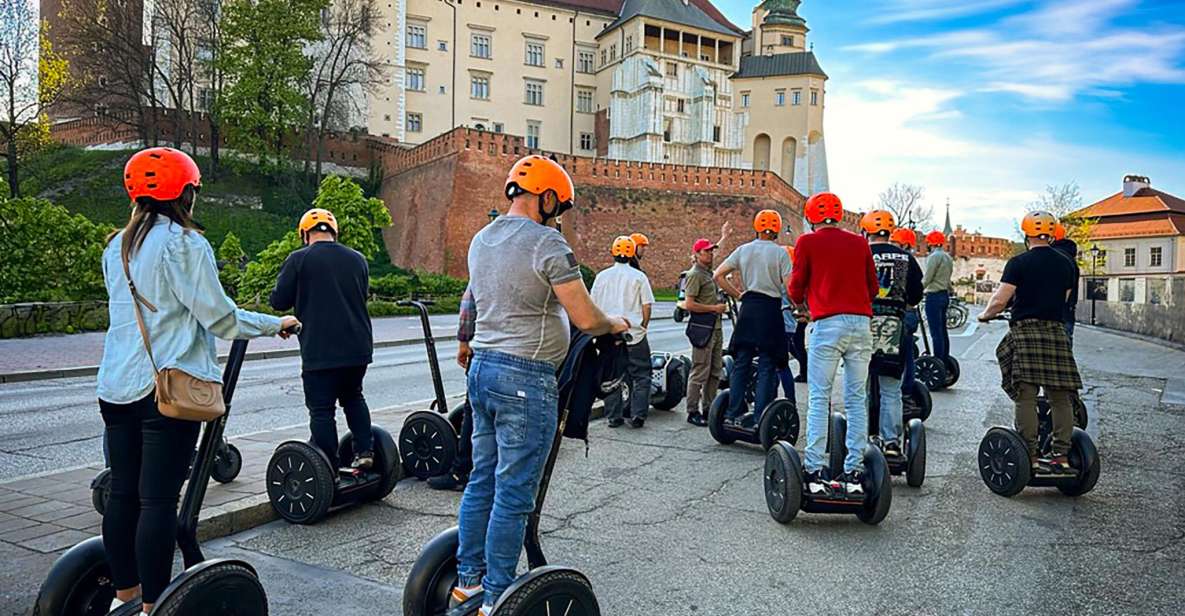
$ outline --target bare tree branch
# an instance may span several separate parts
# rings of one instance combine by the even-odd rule
[[[888,210],[893,213],[898,225],[914,228],[927,228],[932,225],[934,212],[932,206],[923,205],[924,188],[920,186],[902,183],[895,183],[878,195],[878,208]]]

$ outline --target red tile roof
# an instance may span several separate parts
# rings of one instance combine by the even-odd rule
[[[1117,193],[1075,212],[1075,216],[1091,218],[1125,215],[1131,214],[1168,212],[1185,214],[1185,200],[1152,188],[1142,188],[1131,197],[1124,197],[1122,192]]]
[[[1146,220],[1109,222],[1104,217],[1090,229],[1090,239],[1098,240],[1104,239],[1185,235],[1185,213],[1181,214],[1172,213],[1166,216]]]

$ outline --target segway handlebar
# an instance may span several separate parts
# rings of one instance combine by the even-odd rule
[[[424,299],[412,299],[410,300],[400,300],[396,302],[396,306],[407,307],[415,307],[419,312],[430,369],[434,387],[435,399],[431,405],[434,410],[441,413],[447,413],[447,399],[444,391],[434,337],[432,333],[429,317],[428,307],[435,304],[432,300]]]

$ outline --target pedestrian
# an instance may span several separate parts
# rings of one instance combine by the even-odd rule
[[[740,313],[728,347],[735,361],[730,380],[730,390],[736,394],[730,397],[725,420],[747,428],[756,426],[764,409],[776,397],[777,383],[776,370],[789,362],[781,310],[782,291],[790,275],[791,261],[784,248],[775,243],[783,227],[780,214],[773,210],[761,210],[754,218],[755,239],[735,249],[714,272],[714,280],[727,294],[741,302]],[[742,416],[746,402],[744,394],[753,376],[754,360],[757,364],[754,407],[752,412]],[[729,276],[736,273],[743,287],[739,289]]]
[[[511,202],[509,212],[484,227],[470,242],[468,264],[474,312],[474,335],[467,348],[471,355],[457,358],[467,369],[467,391],[473,414],[473,467],[459,509],[458,581],[449,601],[453,607],[482,594],[479,616],[489,616],[496,601],[515,578],[528,515],[534,508],[536,494],[558,421],[558,395],[556,373],[566,355],[570,337],[569,324],[591,335],[626,332],[631,325],[623,317],[607,317],[592,301],[581,277],[578,263],[564,236],[554,228],[556,218],[572,207],[575,189],[569,175],[556,161],[533,154],[516,161],[506,179],[504,193]]]
[[[934,345],[933,354],[947,364],[949,355],[949,338],[946,323],[946,314],[950,301],[950,295],[952,290],[953,260],[944,249],[946,238],[942,232],[936,230],[927,234],[925,238],[930,252],[926,260],[923,281],[925,304],[925,315]]]
[[[221,382],[214,340],[282,335],[300,323],[294,316],[275,317],[237,308],[220,285],[214,252],[192,215],[201,185],[200,169],[188,155],[175,149],[160,147],[139,151],[128,160],[122,177],[132,205],[128,224],[110,236],[102,256],[103,275],[108,298],[109,319],[97,381],[97,394],[111,470],[110,498],[102,522],[103,544],[116,593],[111,609],[140,599],[144,614],[150,611],[171,579],[177,524],[177,504],[198,436],[200,423],[161,415],[154,382],[166,370],[177,370],[203,381]]]
[[[904,370],[901,383],[904,399],[909,404],[913,404],[912,392],[915,388],[915,367],[916,357],[914,351],[916,343],[916,336],[920,320],[917,304],[907,306],[904,318],[905,334],[902,351]],[[901,249],[909,255],[913,265],[910,267],[916,267],[921,271],[914,254],[917,248],[917,237],[915,232],[911,229],[899,226],[890,236],[891,243]]]
[[[622,314],[631,324],[626,348],[628,360],[625,381],[628,385],[628,400],[624,401],[620,391],[605,398],[605,414],[609,428],[623,426],[623,406],[628,403],[631,427],[643,428],[650,405],[651,365],[650,347],[646,338],[646,332],[650,319],[654,298],[648,278],[642,271],[631,266],[630,261],[636,254],[636,243],[628,236],[619,236],[613,241],[610,252],[615,264],[597,273],[590,295],[597,307],[607,314]]]
[[[1002,377],[1002,387],[1015,404],[1015,424],[1026,444],[1034,472],[1057,474],[1073,472],[1068,460],[1073,424],[1072,398],[1082,384],[1064,324],[1064,309],[1072,291],[1074,271],[1067,259],[1050,245],[1058,220],[1048,212],[1038,211],[1027,214],[1022,221],[1027,250],[1007,261],[998,287],[978,320],[986,322],[997,316],[1011,305],[1010,327],[996,351]],[[1042,388],[1051,407],[1052,439],[1049,455],[1042,457],[1038,449],[1037,395]]]
[[[629,259],[629,265],[635,269],[641,270],[641,262],[650,244],[648,237],[644,234],[637,232],[630,234],[629,238],[635,243],[635,255]]]
[[[301,376],[313,443],[326,455],[333,469],[345,465],[354,470],[370,469],[374,462],[373,439],[370,414],[363,392],[363,381],[373,357],[373,333],[367,306],[369,291],[369,272],[366,259],[358,252],[338,241],[338,222],[330,211],[314,207],[301,216],[298,230],[304,246],[290,253],[283,264],[268,302],[274,310],[293,310],[304,326],[300,334]],[[353,460],[339,460],[336,412],[338,403],[342,407],[352,438]]]
[[[922,270],[909,253],[890,242],[891,235],[897,229],[893,214],[886,210],[875,210],[863,215],[861,227],[868,240],[880,287],[872,303],[873,352],[870,361],[870,378],[878,378],[879,401],[879,440],[886,458],[902,459],[903,396],[901,379],[905,369],[904,361],[907,357],[904,347],[908,346],[904,323],[906,314],[923,299]]]
[[[692,244],[693,265],[685,276],[685,306],[689,314],[688,335],[692,345],[692,364],[687,387],[687,422],[700,427],[707,425],[706,417],[711,403],[715,398],[723,370],[723,346],[722,317],[728,306],[720,300],[719,289],[712,276],[713,257],[719,246],[701,237]]]
[[[817,193],[807,200],[805,215],[813,230],[797,241],[794,273],[789,284],[789,298],[796,304],[808,301],[812,323],[808,326],[809,348],[807,439],[804,467],[807,472],[804,481],[810,494],[825,495],[833,493],[863,494],[863,454],[868,443],[866,386],[872,347],[871,321],[872,303],[880,288],[869,246],[861,237],[838,227],[843,218],[843,208],[839,197],[831,193]],[[842,475],[832,478],[824,465],[824,451],[827,438],[833,382],[841,357],[844,363],[844,407],[847,417],[846,447],[848,451]]]

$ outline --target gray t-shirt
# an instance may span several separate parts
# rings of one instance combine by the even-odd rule
[[[471,346],[475,349],[497,351],[525,358],[549,362],[558,367],[565,357],[570,337],[568,319],[553,290],[553,286],[580,278],[578,263],[564,237],[556,230],[520,216],[502,216],[482,229],[472,240],[468,253],[469,285],[477,309],[476,330]]]
[[[725,260],[722,265],[729,266],[738,270],[745,290],[752,291],[781,299],[791,272],[792,263],[784,247],[768,240],[756,239],[738,247]]]

